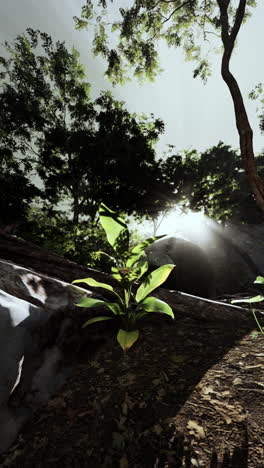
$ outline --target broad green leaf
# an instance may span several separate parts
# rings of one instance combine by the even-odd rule
[[[114,244],[113,247],[116,252],[118,256],[118,259],[123,259],[124,253],[125,255],[128,250],[129,244],[129,233],[128,229],[121,231]]]
[[[99,208],[99,215],[101,224],[106,233],[108,241],[115,250],[119,249],[122,245],[128,249],[129,234],[126,223],[117,215],[117,213],[108,208],[105,204],[102,203]]]
[[[87,297],[82,297],[79,302],[78,304],[74,304],[77,306],[82,307],[92,308],[90,307],[97,307],[105,305],[105,301]]]
[[[258,276],[254,282],[254,283],[263,284],[264,284],[264,277],[262,276]]]
[[[131,284],[135,282],[136,280],[140,278],[141,274],[141,269],[139,268],[131,268],[129,272],[127,273],[126,277],[127,281]]]
[[[81,279],[75,280],[71,283],[73,284],[78,283],[84,283],[90,286],[94,287],[98,287],[106,289],[114,293],[116,293],[115,292],[112,286],[105,283],[102,283],[98,282],[92,278],[83,278],[85,279]]]
[[[101,316],[99,317],[95,317],[91,319],[90,319],[83,324],[82,327],[83,328],[84,328],[93,323],[103,321],[109,320],[113,320],[113,317]]]
[[[151,292],[165,282],[173,268],[175,267],[175,265],[169,264],[162,266],[150,273],[146,279],[141,285],[138,289],[136,295],[136,302],[140,302],[141,301]]]
[[[97,251],[93,253],[100,255],[103,255],[109,258],[112,262],[116,263],[116,261],[115,257],[112,256],[102,251]]]
[[[120,329],[117,335],[117,338],[118,342],[123,350],[126,351],[131,348],[131,347],[137,340],[139,336],[139,330],[128,331],[121,329]]]
[[[163,235],[160,236],[152,237],[145,240],[140,243],[132,249],[127,260],[126,265],[128,267],[132,267],[140,258],[143,255],[146,248],[155,241],[165,236]]]
[[[139,271],[139,276],[136,278],[138,279],[146,273],[147,273],[149,265],[148,266],[148,262],[147,262],[141,261],[143,262],[137,262],[137,266],[136,267]]]
[[[170,306],[165,302],[160,300],[155,297],[147,297],[141,302],[140,303],[140,308],[147,312],[157,312],[164,313],[174,318],[174,314]]]
[[[140,279],[148,270],[148,268],[149,266],[147,261],[143,261],[141,262],[137,262],[135,266],[135,272],[136,270],[135,276],[135,280],[133,281]]]
[[[112,303],[92,298],[83,297],[80,301],[76,306],[81,307],[85,307],[89,308],[96,307],[104,306],[111,310],[115,315],[119,315],[124,313],[122,309],[119,304],[116,303]]]
[[[78,283],[83,282],[89,285],[90,286],[103,288],[110,291],[118,297],[122,304],[122,300],[118,293],[114,290],[112,286],[105,283],[102,283],[98,282],[92,278],[86,278],[84,279],[75,280],[71,283]]]
[[[264,296],[260,295],[258,295],[256,296],[251,298],[238,300],[233,300],[231,301],[232,305],[234,303],[253,303],[260,302],[264,300]]]
[[[105,305],[114,313],[112,314],[119,315],[123,315],[124,313],[123,309],[122,309],[118,303],[105,303]]]

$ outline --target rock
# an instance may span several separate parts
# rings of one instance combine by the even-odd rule
[[[190,225],[186,228],[181,225],[181,233],[183,237],[202,249],[213,271],[215,279],[215,289],[217,297],[244,292],[254,293],[253,287],[256,276],[264,272],[264,244],[262,240],[264,236],[264,224],[258,225],[235,225],[229,224],[223,226],[209,220],[203,222],[203,226]],[[8,260],[24,267],[33,269],[51,279],[56,278],[69,283],[75,279],[91,276],[98,281],[107,282],[115,286],[115,282],[104,273],[77,264],[17,237],[6,234],[0,231],[0,258]],[[28,277],[27,286],[23,293],[28,289],[27,298],[31,297],[30,301],[36,305],[42,305],[39,301],[39,287],[37,292],[38,297],[32,298],[30,294]],[[5,282],[6,278],[1,276],[0,281]],[[176,237],[179,237],[179,233],[175,233]],[[38,285],[32,285],[34,289]],[[22,295],[17,297],[26,298]],[[206,296],[209,291],[205,291]]]
[[[0,290],[0,383],[0,405],[5,404],[15,384],[19,369],[19,363],[24,354],[24,344],[26,340],[26,329],[18,326],[30,313],[33,314],[36,307],[31,305],[25,301],[16,298]]]
[[[84,294],[84,289],[44,274],[37,272],[32,269],[25,268],[10,262],[0,259],[0,269],[1,273],[0,278],[0,288],[7,292],[13,296],[23,299],[35,305],[42,307],[44,306],[48,311],[62,309],[75,302]]]
[[[5,435],[0,440],[0,452],[5,451],[14,440],[23,425],[30,416],[37,403],[48,400],[66,379],[78,355],[77,350],[88,337],[81,333],[81,324],[84,320],[85,310],[73,306],[81,296],[92,294],[83,289],[46,276],[5,261],[0,261],[1,274],[0,279],[0,298],[0,433]],[[74,359],[69,358],[69,346],[76,346]]]
[[[250,294],[254,294],[254,288],[257,292],[258,287],[254,285],[254,281],[258,275],[262,275],[264,271],[264,250],[261,256],[259,248],[263,248],[256,241],[256,233],[254,227],[241,225],[235,229],[230,223],[224,226],[220,226],[211,222],[209,225],[209,237],[207,241],[206,251],[209,259],[213,267],[216,280],[216,288],[217,296],[241,293],[246,292]],[[243,236],[243,231],[247,231],[247,236]],[[264,230],[262,227],[262,232],[264,236]]]
[[[168,263],[176,265],[162,287],[179,291],[202,297],[209,298],[215,297],[215,282],[213,269],[209,262],[205,252],[198,246],[183,237],[176,236],[159,239],[146,249],[147,258],[151,267],[157,267]]]
[[[22,362],[26,347],[29,341],[29,336],[27,328],[23,323],[30,320],[30,316],[34,322],[35,312],[39,319],[37,307],[27,302],[12,296],[0,290],[0,433],[4,435],[0,440],[0,452],[5,450],[14,440],[25,421],[25,417],[21,417],[21,410],[17,413],[7,406],[10,395],[18,383],[21,369],[20,363]]]
[[[255,225],[243,224],[244,225],[239,224],[227,223],[223,230],[224,235],[234,244],[241,250],[247,254],[250,258],[254,264],[256,269],[264,273],[264,241],[263,243],[264,235],[264,223],[259,224]]]
[[[216,296],[218,297],[242,293],[253,294],[260,289],[253,283],[257,275],[264,275],[264,244],[262,240],[264,237],[264,224],[258,225],[236,225],[229,223],[225,225],[221,225],[211,220],[205,219],[197,225],[191,225],[188,223],[186,227],[182,226],[180,234],[186,239],[192,242],[203,250],[213,270],[215,281]],[[179,233],[174,233],[177,238]]]

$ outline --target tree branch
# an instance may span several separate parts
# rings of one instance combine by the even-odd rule
[[[20,162],[24,162],[25,160],[25,158],[24,157],[14,156],[14,160]],[[27,157],[26,160],[31,163],[35,163],[36,161],[35,159],[31,159]]]
[[[29,145],[29,143],[25,142],[25,144],[30,151],[38,157],[41,155],[35,151],[32,147],[33,146]]]
[[[204,30],[204,35],[209,34],[215,35],[215,36],[219,38],[220,36],[216,33],[212,31],[210,31]]]
[[[175,3],[175,0],[158,0],[152,7],[147,10],[150,11],[154,9],[159,5],[163,3],[169,4],[171,3]]]
[[[239,31],[245,14],[246,0],[240,0],[238,8],[237,8],[235,21],[233,27],[231,31],[230,38],[234,44],[236,38]]]
[[[218,5],[220,10],[220,17],[221,31],[221,35],[224,46],[226,47],[228,43],[229,39],[229,24],[228,11],[228,7],[230,0],[217,0]]]
[[[162,21],[162,25],[169,21],[174,14],[175,12],[179,10],[185,6],[190,3],[191,0],[187,0],[173,10],[169,17],[163,17],[165,16],[160,13],[160,15],[164,18],[165,18],[163,22]],[[173,3],[176,1],[174,0],[159,0],[155,5],[148,10],[148,11],[152,10],[160,4],[161,2],[166,3]],[[149,38],[147,42],[152,42],[155,38],[157,35],[159,31],[156,31],[151,38]]]
[[[179,10],[190,3],[191,0],[187,0],[184,2],[179,6],[174,9],[169,16],[170,17],[168,17],[161,23],[164,24],[169,21],[174,14]]]

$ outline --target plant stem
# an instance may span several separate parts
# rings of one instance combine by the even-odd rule
[[[258,326],[261,333],[262,334],[264,335],[264,331],[263,326],[262,328],[256,316],[256,310],[252,308],[252,312],[256,322]]]

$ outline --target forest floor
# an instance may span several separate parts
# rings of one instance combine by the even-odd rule
[[[143,325],[138,342],[124,355],[114,336],[93,356],[83,350],[81,357],[71,376],[57,394],[47,403],[40,406],[13,446],[0,461],[0,467],[47,468],[63,467],[68,468],[154,468],[177,467],[234,468],[264,468],[264,336],[255,331],[224,326],[218,323],[203,322],[187,317],[175,317],[175,321],[159,316]]]

